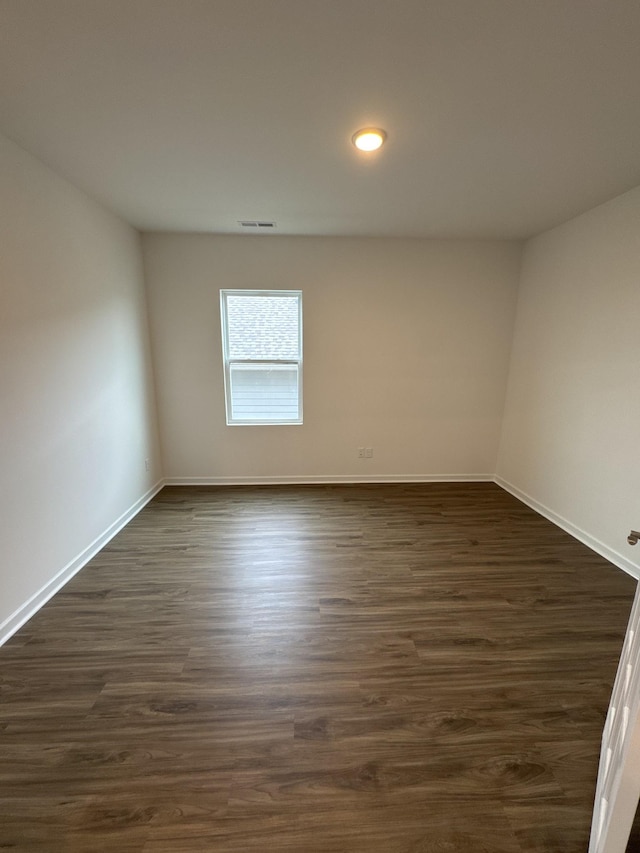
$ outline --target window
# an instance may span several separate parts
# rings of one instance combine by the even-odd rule
[[[302,424],[302,291],[238,290],[221,290],[221,315],[227,424]]]

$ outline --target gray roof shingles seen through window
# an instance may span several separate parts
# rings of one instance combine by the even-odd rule
[[[228,293],[227,298],[227,308],[229,351],[229,359],[296,360],[300,357],[298,316],[298,296],[252,296]]]

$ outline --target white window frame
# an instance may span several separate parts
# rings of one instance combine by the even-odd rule
[[[302,290],[230,289],[220,289],[220,307],[224,377],[226,420],[228,426],[242,425],[247,426],[301,425],[303,421],[303,394],[302,390],[303,370],[302,307]],[[298,303],[298,330],[299,354],[297,359],[231,359],[229,355],[229,347],[227,301],[227,295],[242,295],[250,297],[297,297]],[[231,382],[231,368],[233,364],[264,365],[293,365],[297,366],[298,410],[298,419],[251,419],[233,418],[232,413]]]

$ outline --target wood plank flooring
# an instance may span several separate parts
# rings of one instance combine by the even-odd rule
[[[455,484],[233,488],[167,488],[0,651],[0,850],[75,853],[196,853],[280,853],[586,853],[601,733],[634,590],[634,581],[493,484]]]

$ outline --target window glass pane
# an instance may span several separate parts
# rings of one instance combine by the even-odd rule
[[[236,420],[277,421],[294,421],[299,419],[298,396],[298,365],[240,364],[230,364],[230,373],[232,418]]]
[[[300,355],[298,296],[249,296],[229,293],[227,297],[227,317],[228,351],[229,359],[298,359]]]

